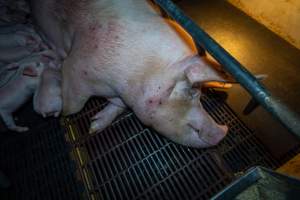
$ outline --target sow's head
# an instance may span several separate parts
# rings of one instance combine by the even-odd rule
[[[142,112],[136,112],[140,119],[146,124],[152,127],[160,133],[175,142],[187,146],[199,148],[203,148],[213,146],[219,143],[224,138],[227,133],[228,129],[226,125],[220,125],[216,123],[204,109],[200,101],[201,91],[201,87],[208,83],[217,82],[225,82],[227,79],[222,78],[213,67],[211,62],[196,56],[180,64],[184,66],[178,66],[183,70],[180,76],[175,78],[168,84],[163,84],[167,86],[152,87],[149,93],[154,94],[144,100],[144,105],[139,110]],[[157,94],[154,90],[161,90]]]

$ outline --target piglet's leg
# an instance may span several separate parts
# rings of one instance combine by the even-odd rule
[[[26,47],[22,47],[4,48],[0,47],[0,60],[6,62],[12,62],[17,61],[27,56],[31,53]]]
[[[18,42],[17,38],[15,34],[0,34],[0,46],[3,47],[13,47],[22,46],[24,45],[19,45]]]
[[[95,133],[100,132],[110,125],[117,116],[124,112],[125,108],[126,107],[118,104],[114,104],[113,102],[110,102],[106,107],[95,115],[92,119],[93,120],[90,127],[89,133]]]
[[[4,112],[0,112],[0,114],[5,124],[8,128],[10,130],[18,132],[24,132],[30,130],[28,129],[30,128],[26,127],[17,126],[14,121],[11,113]]]

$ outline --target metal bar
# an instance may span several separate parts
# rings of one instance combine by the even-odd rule
[[[294,134],[300,139],[300,120],[298,114],[289,109],[288,107],[283,104],[268,91],[257,79],[234,58],[223,48],[204,31],[194,22],[188,17],[170,0],[154,0],[158,5],[168,13],[168,15],[178,22],[188,33],[192,36],[196,43],[201,44],[224,68],[227,71],[268,111],[286,127],[290,132]]]

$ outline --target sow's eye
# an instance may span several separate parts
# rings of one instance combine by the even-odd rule
[[[200,97],[200,91],[195,88],[192,88],[190,84],[186,81],[180,81],[178,82],[177,82],[171,94],[171,99],[184,100],[189,100],[196,99]]]
[[[200,96],[200,91],[198,89],[192,88],[188,90],[188,95],[193,99],[201,97]]]
[[[179,82],[175,82],[177,83],[175,84],[170,96],[171,99],[180,99],[185,98],[189,95],[189,91],[191,87],[187,85],[187,82],[185,81],[177,81]]]

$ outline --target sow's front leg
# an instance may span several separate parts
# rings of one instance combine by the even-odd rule
[[[117,116],[123,113],[126,108],[126,107],[122,101],[122,100],[118,98],[114,98],[109,100],[110,102],[106,107],[95,115],[92,119],[92,124],[91,122],[89,133],[95,133],[100,132],[110,125]]]

